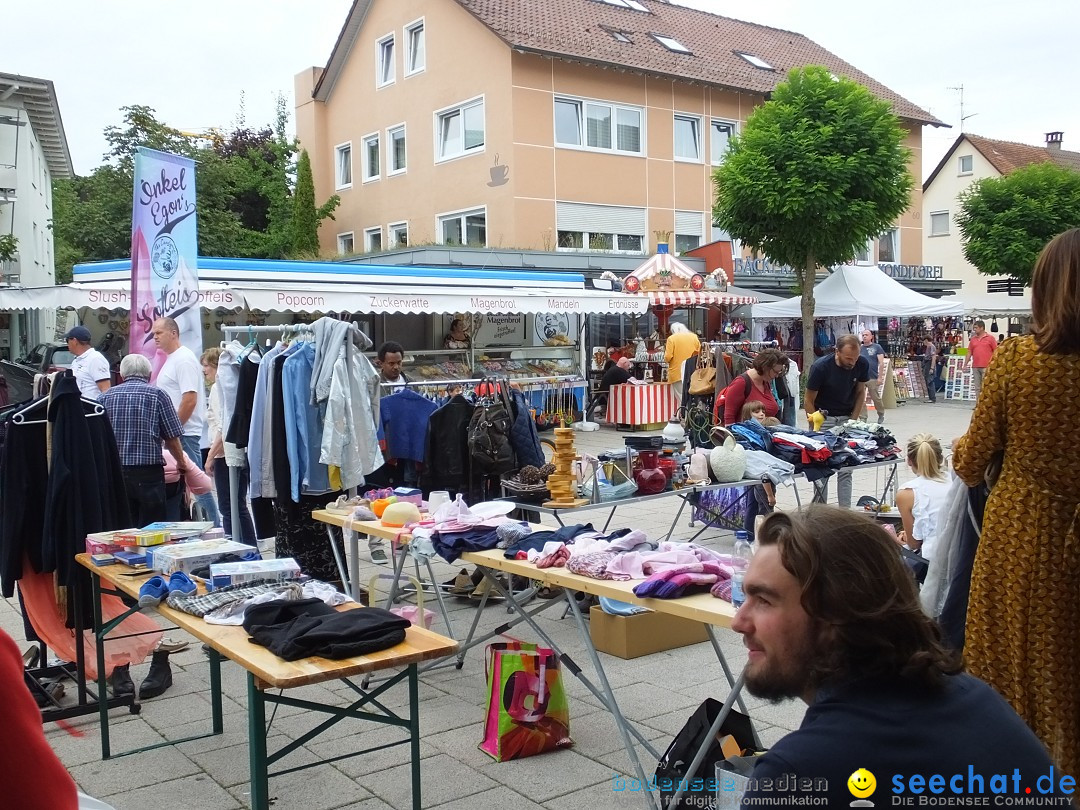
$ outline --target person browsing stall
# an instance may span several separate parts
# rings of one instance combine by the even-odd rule
[[[881,425],[884,421],[884,407],[879,390],[884,381],[884,364],[879,361],[885,356],[883,347],[875,341],[873,333],[865,328],[861,333],[860,355],[867,360],[869,368],[869,379],[868,389],[877,417],[877,423]],[[868,410],[864,400],[859,413],[859,418],[864,420],[868,419]]]
[[[111,384],[111,372],[109,364],[105,357],[91,346],[91,333],[85,326],[76,326],[67,332],[65,338],[69,352],[74,356],[71,369],[83,397],[92,400],[97,400],[102,392],[107,391]]]
[[[984,378],[992,357],[998,346],[998,342],[995,336],[986,331],[985,322],[981,320],[975,320],[973,326],[973,333],[969,340],[968,347],[968,356],[965,365],[972,369],[972,378],[974,398],[977,399],[982,388]]]
[[[952,443],[954,472],[971,487],[982,483],[990,461],[1003,457],[999,476],[987,500],[970,586],[964,655],[971,671],[994,686],[1033,728],[1065,771],[1080,777],[1080,677],[1076,660],[1080,645],[1080,601],[1076,598],[1080,575],[1080,406],[1076,395],[1080,388],[1080,228],[1070,229],[1051,240],[1035,262],[1031,287],[1033,334],[1008,338],[993,354],[966,435]]]
[[[692,332],[683,324],[676,322],[671,325],[671,332],[665,343],[665,361],[668,367],[668,380],[677,401],[681,403],[684,383],[682,376],[684,363],[687,359],[700,353],[700,341],[697,335]]]
[[[896,496],[897,507],[901,517],[903,528],[896,536],[899,543],[929,559],[938,538],[939,530],[944,522],[941,513],[947,501],[950,487],[944,467],[943,451],[939,440],[928,433],[918,433],[908,441],[906,450],[907,464],[916,476],[901,487]]]
[[[173,318],[165,317],[156,320],[153,325],[154,342],[167,356],[158,373],[155,384],[168,395],[173,404],[183,428],[181,443],[189,457],[200,470],[203,464],[200,446],[205,422],[206,400],[206,389],[200,363],[193,351],[181,343],[179,326]],[[195,500],[215,526],[221,527],[221,520],[214,495],[210,492],[195,496]]]
[[[591,416],[594,409],[599,405],[606,403],[607,397],[613,385],[632,384],[638,384],[642,382],[631,375],[632,363],[628,358],[621,357],[609,368],[605,371],[600,381],[596,392],[587,405],[584,412],[586,417]]]
[[[868,799],[879,808],[922,793],[989,796],[994,775],[1007,774],[1006,790],[1019,799],[1028,797],[1023,788],[1047,787],[1054,806],[1064,806],[1073,785],[1029,728],[991,687],[964,671],[958,657],[943,646],[937,625],[920,609],[915,582],[888,533],[868,517],[827,506],[813,504],[801,513],[774,513],[764,520],[744,582],[746,600],[733,617],[731,628],[742,636],[749,657],[743,673],[748,692],[773,703],[797,698],[809,705],[799,728],[780,739],[756,761],[743,805],[773,806],[804,803],[811,796],[831,807],[849,807],[853,798]],[[862,769],[876,777],[876,785],[855,783],[856,792],[849,789],[851,776]],[[945,775],[938,784],[931,774]]]
[[[859,340],[853,335],[847,334],[839,337],[833,354],[822,357],[812,365],[807,380],[804,407],[808,420],[812,414],[823,410],[827,415],[822,425],[822,429],[839,425],[851,418],[857,408],[861,409],[865,398],[866,385],[869,379],[869,365],[867,359],[861,355]],[[848,469],[841,469],[836,472],[838,504],[844,508],[850,508],[852,495],[852,472]],[[828,498],[828,479],[813,482],[817,499],[823,502]]]
[[[404,349],[399,343],[392,341],[385,341],[377,351],[377,356],[379,372],[380,396],[386,396],[395,392],[397,388],[405,385],[410,380],[402,369],[404,354]]]
[[[937,390],[937,369],[940,358],[939,348],[928,335],[923,342],[922,369],[927,389],[927,402],[936,404]]]
[[[738,422],[745,403],[752,401],[762,403],[766,417],[776,417],[780,409],[773,392],[772,385],[774,380],[786,373],[787,357],[775,349],[764,349],[755,355],[751,368],[734,380],[724,392],[724,424],[732,424]]]

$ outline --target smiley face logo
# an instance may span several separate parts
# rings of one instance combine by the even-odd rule
[[[876,788],[876,778],[872,773],[864,768],[858,768],[849,778],[847,783],[850,793],[855,797],[859,799],[864,799],[872,795]]]

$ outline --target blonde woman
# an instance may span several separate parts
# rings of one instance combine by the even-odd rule
[[[903,530],[897,534],[898,540],[910,549],[919,553],[925,558],[929,558],[942,521],[940,513],[948,498],[950,486],[945,468],[941,443],[937,438],[927,433],[920,433],[910,438],[906,449],[907,463],[916,476],[902,487],[897,494],[897,505],[902,521]]]

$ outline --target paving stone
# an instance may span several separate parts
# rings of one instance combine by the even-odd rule
[[[69,768],[69,772],[84,792],[92,796],[101,797],[199,773],[201,769],[196,763],[172,746],[167,746],[155,750]]]
[[[424,807],[434,807],[451,801],[474,796],[488,790],[498,787],[498,783],[475,769],[467,767],[444,753],[423,760],[421,771],[421,783],[422,803]],[[411,810],[411,766],[407,763],[366,776],[363,783],[367,789],[397,810]]]
[[[144,810],[149,807],[158,810],[234,810],[243,807],[238,800],[206,774],[199,773],[194,775],[100,798],[112,805],[117,810]]]
[[[435,806],[430,806],[425,803],[425,807],[435,807],[439,810],[478,810],[478,808],[513,808],[513,810],[543,810],[543,806],[535,803],[525,798],[520,794],[506,787],[498,787],[498,788]]]
[[[189,751],[186,755],[223,787],[248,784],[250,777],[249,749],[246,738],[242,744],[224,748]],[[318,761],[311,752],[301,748],[271,769],[287,767]],[[290,742],[290,738],[279,734],[270,736],[267,740],[267,749],[271,752]]]
[[[76,725],[73,720],[63,721],[71,730],[66,729],[55,723],[49,723],[44,726],[46,740],[67,768],[101,761],[101,741],[95,714],[93,720],[86,719],[83,723]],[[163,742],[163,737],[147,723],[137,717],[131,717],[131,721],[110,723],[110,741],[112,750],[122,751]]]
[[[312,769],[269,778],[269,796],[273,807],[282,810],[296,808],[306,810],[333,810],[371,798],[371,793],[359,784],[329,765],[321,765]],[[246,808],[250,807],[250,785],[245,784],[229,787],[230,794]],[[277,767],[289,767],[280,763]]]
[[[393,742],[404,741],[399,745],[336,761],[333,766],[350,777],[357,778],[398,766],[409,760],[410,752],[407,730],[369,724],[368,728],[352,735],[326,739],[321,737],[308,743],[307,747],[318,759],[329,760],[381,745],[388,745]],[[429,744],[426,738],[420,742],[421,758],[435,756],[442,752]]]
[[[593,784],[610,776],[610,769],[603,765],[577,753],[571,748],[536,756],[501,762],[491,762],[478,770],[486,775],[534,801],[545,803],[550,799],[567,794]]]

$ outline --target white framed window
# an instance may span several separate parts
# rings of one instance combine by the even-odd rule
[[[557,234],[557,250],[567,252],[578,251],[607,252],[640,255],[644,253],[643,246],[644,238],[639,234],[628,234],[614,233],[595,230],[568,230],[560,229]]]
[[[867,240],[865,244],[860,248],[856,252],[853,259],[856,264],[868,264],[873,262],[873,240]]]
[[[435,157],[437,162],[483,151],[485,143],[485,122],[484,97],[478,97],[454,107],[435,112]]]
[[[738,51],[734,51],[734,53],[756,68],[764,70],[775,70],[774,67],[763,59],[750,53]]]
[[[439,243],[444,244],[477,246],[486,247],[486,206],[480,208],[442,214],[437,217],[437,231]]]
[[[382,237],[382,231],[381,227],[373,227],[364,230],[364,244],[365,252],[374,252],[381,251],[383,246]]]
[[[878,263],[898,263],[900,254],[900,233],[899,229],[894,227],[887,230],[878,237]]]
[[[674,119],[674,132],[673,137],[674,159],[679,160],[700,162],[702,157],[701,132],[701,121],[700,117],[689,115],[675,114]]]
[[[424,71],[426,66],[426,47],[424,18],[405,26],[403,33],[403,40],[405,48],[404,75],[407,77]]]
[[[340,190],[350,188],[352,184],[352,166],[351,141],[335,146],[335,189]]]
[[[611,5],[623,8],[627,8],[643,12],[650,13],[647,7],[646,7],[637,0],[599,0],[602,2]]]
[[[958,175],[968,175],[973,173],[973,155],[964,155],[958,157]]]
[[[685,54],[692,54],[689,48],[684,45],[678,40],[672,37],[658,34],[652,34],[652,37],[670,51]]]
[[[675,210],[674,215],[674,242],[673,247],[676,255],[682,254],[688,251],[701,246],[703,240],[705,217],[705,211],[685,211]]]
[[[408,226],[407,222],[400,222],[388,224],[388,239],[390,248],[406,247],[408,244]]]
[[[382,87],[394,83],[396,77],[395,72],[395,36],[392,32],[376,41],[375,55],[376,61],[376,87]]]
[[[949,211],[930,212],[930,236],[938,236],[949,235],[950,231],[950,224]]]
[[[363,183],[380,179],[380,137],[379,133],[374,133],[363,137],[362,141],[363,147]]]
[[[337,235],[337,241],[338,253],[341,255],[347,255],[355,252],[354,232],[348,232]]]
[[[405,172],[407,167],[406,136],[406,128],[404,124],[387,129],[387,176]]]
[[[638,155],[643,154],[643,112],[642,108],[568,97],[555,97],[555,145]]]
[[[557,235],[556,246],[558,251],[603,251],[639,255],[643,255],[646,247],[645,239],[647,220],[646,209],[626,206],[613,206],[557,201],[556,206]]]
[[[736,133],[736,126],[734,122],[714,119],[711,121],[710,134],[711,138],[710,145],[710,159],[713,166],[722,164],[725,159],[731,137]]]

